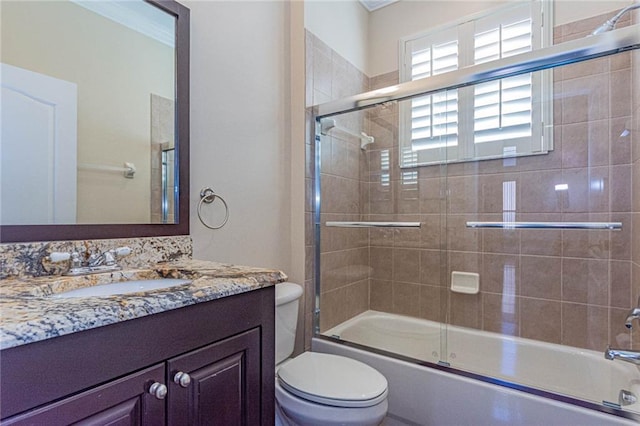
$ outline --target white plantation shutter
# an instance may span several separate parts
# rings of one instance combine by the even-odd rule
[[[532,121],[533,91],[531,73],[481,84],[474,87],[474,143],[482,143],[523,138],[530,138],[532,134]],[[532,19],[526,19],[518,22],[503,24],[474,36],[474,63],[479,64],[512,56],[532,50],[533,42]]]
[[[440,93],[416,98],[411,100],[411,139],[414,144],[420,144],[426,147],[436,148],[449,145],[457,145],[458,121],[458,109],[457,90],[454,94]],[[430,44],[425,48],[411,53],[411,80],[414,80],[444,73],[458,69],[458,40],[453,40],[437,44]]]
[[[400,139],[401,150],[409,148],[418,153],[417,160],[408,161],[401,155],[401,166],[408,167],[424,164],[459,161],[547,152],[551,147],[550,138],[542,139],[541,80],[540,75],[524,74],[463,89],[445,91],[413,99],[401,104]],[[458,24],[431,33],[404,40],[404,53],[401,64],[401,81],[414,80],[448,72],[466,66],[488,62],[527,52],[541,46],[541,15],[534,12],[539,9],[534,1],[509,6],[474,19],[465,19]]]

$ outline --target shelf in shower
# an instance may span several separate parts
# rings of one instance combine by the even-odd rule
[[[580,229],[603,230],[622,230],[622,222],[467,222],[466,225],[469,228],[488,228],[511,229]]]
[[[421,228],[421,222],[384,222],[350,221],[327,221],[324,226],[331,227],[337,227],[360,228]]]

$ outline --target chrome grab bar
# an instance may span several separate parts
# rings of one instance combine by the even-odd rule
[[[360,228],[421,228],[421,222],[372,222],[360,221],[362,222],[354,221],[351,222],[347,221],[326,221],[324,226],[331,227],[337,227]]]
[[[465,223],[467,228],[490,228],[513,229],[581,229],[604,230],[621,230],[622,226],[622,222],[476,222],[470,221]]]

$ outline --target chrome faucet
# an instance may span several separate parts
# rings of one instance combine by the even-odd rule
[[[80,252],[76,251],[69,253],[64,253],[54,252],[49,255],[49,261],[56,262],[68,260],[69,264],[68,270],[62,274],[72,276],[94,274],[98,273],[116,271],[122,269],[117,262],[118,257],[126,256],[131,253],[130,247],[119,247],[119,248],[108,250],[104,252],[91,254],[85,261]]]
[[[631,350],[617,349],[612,348],[608,345],[604,353],[605,359],[612,360],[616,360],[616,359],[638,365],[640,365],[640,352]]]
[[[638,301],[636,307],[633,308],[629,313],[625,321],[625,326],[631,330],[632,326],[633,320],[640,320],[640,298],[639,296]]]
[[[110,250],[103,253],[95,253],[90,256],[86,264],[91,267],[100,266],[102,265],[111,266],[116,264],[116,255],[115,250]]]
[[[632,328],[632,324],[633,320],[640,320],[640,307],[634,307],[630,312],[627,317],[625,322],[625,326],[630,329]]]

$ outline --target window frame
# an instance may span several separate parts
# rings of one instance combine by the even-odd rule
[[[437,147],[414,150],[411,136],[412,104],[410,99],[399,103],[399,126],[398,130],[399,144],[399,160],[401,168],[491,159],[545,154],[553,150],[553,85],[552,70],[532,72],[532,110],[532,136],[523,138],[515,146],[507,147],[502,140],[478,143],[474,139],[474,89],[477,85],[457,89],[457,124],[456,145],[451,145],[445,140]],[[400,83],[412,80],[412,53],[417,50],[410,49],[417,44],[425,45],[455,41],[450,36],[457,33],[458,53],[458,69],[475,64],[474,36],[483,32],[475,30],[477,23],[486,27],[487,23],[501,19],[506,15],[515,15],[522,14],[521,8],[528,7],[529,16],[532,21],[532,50],[553,45],[553,1],[532,0],[527,2],[516,1],[450,22],[432,29],[399,39],[399,79]],[[408,156],[407,152],[417,153],[417,156]],[[408,162],[402,160],[410,157],[415,160]]]

